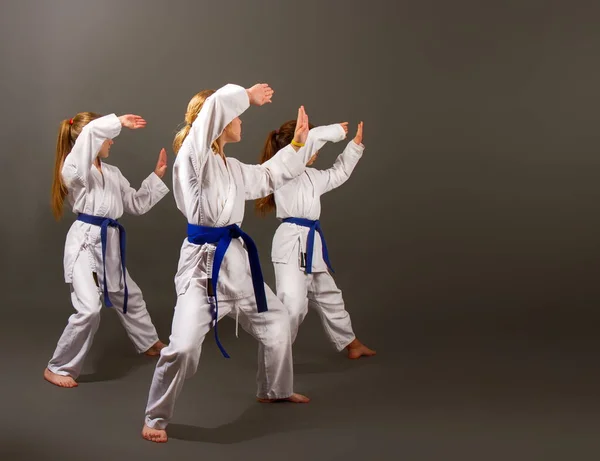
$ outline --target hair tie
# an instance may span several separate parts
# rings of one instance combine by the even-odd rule
[[[277,129],[275,130],[275,134],[279,134],[279,131],[281,130]]]
[[[74,122],[72,117],[69,121],[69,124],[72,125],[73,125],[73,121]]]

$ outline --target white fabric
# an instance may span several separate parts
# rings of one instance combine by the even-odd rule
[[[94,280],[89,263],[87,248],[82,251],[74,264],[73,281],[70,287],[72,303],[76,312],[69,317],[67,326],[59,340],[53,356],[48,365],[48,369],[54,373],[76,379],[81,372],[85,358],[92,344],[94,336],[99,326],[101,311],[106,309],[102,304],[100,291]],[[158,341],[157,333],[153,325],[140,289],[127,272],[127,283],[129,292],[127,314],[123,314],[124,291],[110,293],[110,298],[114,306],[111,310],[116,311],[119,318],[138,353],[145,352]]]
[[[102,174],[94,165],[102,143],[107,139],[111,139],[120,133],[121,124],[117,116],[113,114],[94,120],[85,126],[74,144],[72,151],[67,155],[62,170],[63,179],[68,189],[68,200],[74,212],[118,219],[125,212],[136,215],[145,213],[170,191],[156,174],[152,173],[142,184],[139,190],[133,189],[118,168],[102,162]],[[70,229],[66,239],[64,255],[64,271],[65,281],[70,284],[71,297],[76,313],[71,315],[48,367],[52,372],[76,378],[81,371],[84,359],[90,347],[99,324],[102,306],[101,297],[103,284],[102,255],[100,235],[100,227],[75,220]],[[126,274],[129,293],[127,315],[122,314],[124,295],[118,230],[109,227],[107,241],[106,268],[109,296],[119,317],[138,352],[144,352],[157,342],[158,338],[138,285]],[[95,272],[98,284],[93,280]]]
[[[173,191],[178,208],[190,224],[218,227],[234,224],[241,225],[244,215],[245,201],[266,196],[303,171],[305,167],[303,148],[296,152],[290,145],[283,149],[269,161],[261,165],[246,165],[229,156],[225,162],[221,156],[214,153],[210,147],[231,121],[250,106],[246,90],[239,86],[229,84],[220,89],[206,100],[179,151],[173,169]],[[217,289],[219,300],[241,299],[252,294],[247,253],[240,239],[233,239],[223,261]],[[201,278],[210,276],[215,245],[200,246],[189,243],[186,238],[183,242],[175,282],[177,295],[184,294],[192,277]],[[240,287],[250,287],[246,290]]]
[[[102,173],[94,166],[101,144],[107,139],[112,139],[120,133],[121,124],[117,116],[113,114],[92,121],[83,128],[75,143],[71,152],[67,155],[62,170],[63,179],[68,189],[68,200],[74,213],[82,213],[115,219],[120,218],[124,212],[134,215],[141,215],[148,211],[170,191],[154,171],[145,179],[138,190],[133,189],[117,167],[102,162]],[[74,264],[84,244],[90,249],[90,263],[92,271],[97,272],[101,286],[103,279],[100,227],[75,220],[67,235],[64,254],[64,276],[67,283],[71,283]],[[108,233],[106,255],[107,281],[109,291],[118,291],[123,288],[118,229],[110,227]]]
[[[178,297],[168,346],[162,350],[153,378],[146,410],[145,424],[150,427],[163,430],[172,418],[176,400],[183,387],[184,381],[195,375],[201,354],[201,346],[213,322],[213,309],[206,296],[207,280],[193,278],[186,292]],[[233,318],[236,310],[240,315],[239,319],[243,329],[253,336],[259,342],[257,384],[257,397],[262,398],[276,399],[289,397],[293,392],[293,366],[291,356],[291,341],[287,311],[269,287],[265,285],[268,307],[268,312],[258,313],[254,296],[234,301],[219,301],[219,319],[227,315]]]
[[[350,141],[344,151],[339,155],[331,168],[324,170],[309,168],[302,174],[286,184],[274,193],[277,218],[282,219],[292,217],[319,220],[321,212],[321,204],[320,199],[322,195],[343,184],[350,176],[361,157],[364,150],[363,146]],[[299,251],[306,252],[306,245],[309,228],[290,223],[282,223],[277,229],[273,239],[271,256],[274,263],[295,263],[292,251],[299,242]],[[312,272],[326,272],[327,268],[322,256],[322,246],[320,234],[315,233]],[[314,137],[313,133],[316,129],[320,131],[330,127],[318,127],[310,131],[309,138]],[[322,223],[323,231],[326,237],[326,224]]]
[[[339,352],[355,339],[349,314],[345,309],[342,293],[338,288],[329,272],[322,255],[322,243],[319,233],[315,232],[312,270],[313,274],[306,274],[300,263],[302,253],[306,252],[309,229],[292,223],[282,223],[276,231],[272,246],[272,260],[274,264],[277,294],[290,314],[292,342],[295,340],[298,330],[308,311],[309,306],[315,309],[318,313],[328,338]],[[274,195],[279,219],[291,217],[319,220],[321,212],[320,196],[343,184],[350,176],[362,155],[364,147],[351,140],[341,155],[340,154],[331,168],[322,171],[309,168],[301,175],[276,191]],[[318,127],[309,132],[309,139],[321,134],[328,127]],[[324,233],[327,239],[325,228]]]
[[[308,312],[308,308],[314,309],[319,315],[324,329],[329,340],[338,351],[342,350],[352,342],[355,338],[349,313],[345,309],[342,293],[336,285],[332,276],[327,272],[319,272],[312,274],[306,274],[299,268],[298,261],[287,264],[275,263],[274,265],[278,298],[288,310],[290,315],[291,334],[292,342],[295,341],[300,325]]]
[[[246,90],[240,86],[229,84],[218,90],[205,101],[177,155],[173,171],[173,191],[178,208],[190,224],[217,227],[222,227],[233,224],[241,225],[244,215],[245,201],[266,196],[304,171],[306,154],[302,148],[297,152],[289,145],[263,165],[246,165],[233,158],[224,159],[212,151],[211,146],[228,124],[250,106]],[[194,374],[199,360],[202,341],[209,330],[214,314],[207,292],[208,281],[211,276],[215,245],[209,244],[200,246],[190,243],[187,238],[183,241],[175,283],[178,297],[169,346],[163,349],[154,374],[149,394],[145,420],[148,427],[165,428],[172,416],[175,402],[185,379]],[[220,316],[232,313],[232,309],[239,309],[241,325],[259,341],[258,397],[285,398],[293,393],[293,371],[288,312],[270,289],[265,285],[268,307],[268,312],[258,314],[251,277],[248,256],[241,239],[233,239],[221,265],[217,288]]]

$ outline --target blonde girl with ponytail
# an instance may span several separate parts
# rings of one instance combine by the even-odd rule
[[[51,194],[51,207],[56,220],[62,217],[65,200],[77,217],[67,235],[64,254],[64,277],[70,288],[71,299],[75,312],[70,317],[53,355],[44,372],[44,378],[51,383],[64,388],[76,387],[78,377],[99,325],[102,306],[113,307],[138,352],[151,356],[158,355],[164,344],[159,340],[139,287],[131,278],[125,266],[125,230],[118,220],[124,212],[135,215],[145,214],[170,191],[162,181],[167,167],[166,151],[161,149],[155,170],[143,182],[138,190],[133,189],[119,169],[103,161],[109,156],[113,141],[123,127],[134,130],[144,128],[147,123],[142,117],[130,114],[118,117],[113,114],[105,116],[90,112],[83,112],[61,122],[59,129]]]
[[[248,165],[225,155],[226,144],[239,142],[242,137],[241,114],[251,105],[260,106],[270,103],[274,92],[267,84],[257,84],[248,89],[229,83],[217,91],[207,90],[199,92],[189,101],[185,115],[185,125],[175,137],[173,147],[177,155],[173,170],[173,190],[177,206],[187,220],[187,235],[182,244],[175,282],[177,297],[169,345],[161,351],[150,389],[142,435],[145,439],[155,442],[167,442],[166,428],[172,418],[176,400],[183,387],[184,381],[195,374],[205,336],[213,328],[217,345],[225,357],[229,357],[217,334],[218,321],[227,315],[239,320],[242,327],[259,342],[258,353],[257,398],[260,402],[286,401],[296,403],[308,402],[308,398],[294,392],[289,317],[286,309],[263,280],[255,244],[241,228],[246,201],[266,196],[303,172],[305,168],[305,142],[308,131],[308,118],[302,106],[298,111],[297,123],[293,138],[270,161],[260,165]]]

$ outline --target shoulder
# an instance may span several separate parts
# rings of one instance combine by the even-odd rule
[[[113,165],[102,162],[102,170],[112,176],[119,178],[119,180],[126,179],[119,168]]]
[[[247,168],[251,166],[246,164],[245,164],[236,158],[230,157],[226,157],[226,161],[230,169],[234,171],[241,171],[245,168]]]
[[[119,168],[113,165],[103,162],[102,163],[102,169],[109,172],[114,173],[121,175],[123,175],[122,174]]]
[[[236,158],[234,157],[226,157],[227,164],[228,163],[229,163],[233,165],[235,164],[237,166],[245,165]]]

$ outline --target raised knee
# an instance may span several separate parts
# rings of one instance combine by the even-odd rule
[[[76,313],[72,318],[74,322],[79,324],[94,323],[99,322],[100,318],[100,309],[89,309],[91,310],[81,311]]]
[[[176,341],[170,343],[168,347],[164,349],[168,354],[172,356],[174,361],[186,362],[191,360],[194,361],[195,357],[199,352],[199,348],[191,342],[183,341]]]
[[[292,302],[287,306],[289,315],[290,321],[296,323],[302,323],[307,313],[307,307],[305,303]]]
[[[307,311],[307,299],[298,299],[298,297],[283,294],[281,298],[283,304],[290,317],[295,318],[303,317]]]

